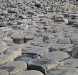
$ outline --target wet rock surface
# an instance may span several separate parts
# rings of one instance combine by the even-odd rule
[[[78,4],[76,1],[62,0],[63,1],[57,0],[59,1],[55,0],[0,0],[0,75],[78,75],[78,34]]]

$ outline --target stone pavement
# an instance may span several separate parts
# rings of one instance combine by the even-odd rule
[[[68,0],[61,0],[63,1],[57,0],[0,0],[0,75],[78,75],[78,34],[78,5],[76,2],[75,4]]]

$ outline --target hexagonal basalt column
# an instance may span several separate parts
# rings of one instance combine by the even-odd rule
[[[29,62],[28,63],[28,69],[31,70],[38,70],[44,73],[46,73],[46,71],[56,67],[59,65],[59,62],[55,60],[51,59],[43,58],[38,58],[33,60]]]
[[[15,74],[16,75],[44,75],[44,74],[38,71],[34,70],[28,70],[30,71],[25,71]]]
[[[0,67],[0,69],[7,70],[10,74],[11,75],[12,75],[21,71],[26,70],[27,70],[27,64],[25,62],[21,61],[14,61],[10,62]]]
[[[68,58],[69,58],[69,54],[65,52],[59,51],[54,51],[50,52],[48,54],[44,54],[43,57],[44,58],[48,58],[60,61],[64,60]]]
[[[78,69],[77,68],[69,67],[62,67],[60,66],[55,69],[53,69],[49,71],[47,71],[47,75],[77,75],[78,73]]]
[[[22,54],[22,51],[19,46],[15,45],[17,46],[17,48],[14,46],[12,46],[7,49],[3,52],[4,53],[0,55],[0,66],[10,61],[13,61],[14,59]]]
[[[48,53],[48,51],[49,51],[47,47],[43,47],[34,46],[30,47],[23,47],[22,50],[23,53],[34,54],[41,56],[46,53]]]
[[[69,52],[72,51],[73,47],[73,44],[54,44],[50,47],[50,51],[65,51]]]
[[[16,35],[18,34],[15,34],[10,37],[12,38],[14,43],[20,44],[24,43],[24,35],[20,34]]]
[[[75,59],[74,58],[66,60],[61,63],[61,66],[72,67],[77,68],[78,66],[78,59]]]
[[[24,37],[24,41],[25,43],[28,42],[28,41],[33,39],[35,37],[33,35],[29,34],[25,34]]]
[[[33,54],[22,54],[22,55],[17,57],[16,59],[15,57],[15,61],[23,61],[27,62],[37,58],[41,58],[37,55]]]

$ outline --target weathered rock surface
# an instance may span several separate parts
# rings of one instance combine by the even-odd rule
[[[78,4],[76,1],[76,0],[41,0],[0,0],[0,74],[3,75],[7,74],[6,75],[15,75],[15,74],[20,75],[24,74],[27,75],[35,74],[44,75],[41,72],[42,72],[46,74],[47,75],[69,75],[76,75],[78,74],[77,70],[78,66],[77,64],[78,52],[78,13]],[[27,70],[30,69],[30,71]],[[36,70],[40,70],[38,71],[36,71]],[[7,70],[6,72],[4,71]],[[34,71],[32,71],[33,69]],[[8,70],[8,74],[7,72]],[[47,74],[46,73],[47,71]]]
[[[3,52],[4,53],[0,55],[0,62],[1,60],[0,65],[2,65],[10,61],[13,61],[14,59],[22,54],[22,51],[19,46],[13,46],[8,48]]]
[[[28,69],[33,70],[38,70],[44,73],[47,71],[45,70],[49,70],[58,66],[59,64],[59,62],[53,59],[48,59],[50,58],[46,59],[48,58],[38,58],[33,60],[29,62],[28,63]]]
[[[57,67],[57,68],[53,70],[47,71],[47,75],[61,75],[59,74],[66,75],[77,75],[78,71],[78,69],[77,68],[69,67]]]
[[[73,67],[77,68],[78,66],[77,61],[78,63],[78,59],[76,59],[72,58],[74,59],[69,59],[64,61],[61,65],[69,67]]]
[[[43,58],[48,58],[60,61],[64,60],[68,58],[69,58],[69,54],[65,53],[67,52],[57,51],[54,51],[50,52],[46,54],[43,55]]]
[[[9,75],[9,73],[5,70],[1,70],[0,68],[0,75]]]
[[[7,70],[10,74],[11,75],[12,75],[21,71],[26,70],[27,70],[27,64],[25,62],[21,61],[12,61],[0,67],[0,69],[2,69]]]
[[[25,49],[25,46],[22,50],[23,53],[34,54],[41,56],[45,53],[48,53],[49,52],[48,48],[44,47],[33,46],[31,47],[26,47]]]
[[[51,44],[50,51],[68,51],[68,52],[72,51],[73,47],[73,44],[53,44],[52,46]]]
[[[23,75],[21,74],[26,75],[45,75],[39,71],[34,70],[30,70],[28,71],[24,71],[20,73],[14,75]]]

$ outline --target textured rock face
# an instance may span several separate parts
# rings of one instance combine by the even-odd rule
[[[0,75],[9,75],[9,73],[5,70],[0,70]]]
[[[69,0],[28,0],[0,0],[0,75],[78,75],[78,59],[77,61],[78,55],[78,4],[70,1],[69,3]]]
[[[78,60],[73,58],[74,59],[71,59],[65,60],[63,64],[62,65],[64,66],[75,67],[75,68],[78,67],[77,63],[78,61]]]
[[[27,69],[27,64],[25,62],[19,61],[12,61],[14,62],[10,62],[1,67],[0,68],[1,69],[7,70],[9,73],[13,75],[14,74]]]
[[[31,70],[38,70],[44,73],[46,73],[46,70],[49,70],[58,66],[59,64],[59,62],[55,60],[51,59],[43,58],[39,58],[34,60],[33,60],[29,62],[28,63],[28,68]]]
[[[11,61],[15,60],[13,59],[21,55],[22,53],[22,51],[19,47],[15,48],[17,46],[13,46],[8,48],[3,52],[4,53],[0,55],[0,62],[1,60],[0,65],[2,65],[10,61]]]
[[[77,75],[78,68],[77,70],[77,68],[67,67],[57,67],[57,69],[51,70],[47,72],[48,74],[49,75],[53,75],[51,74],[58,75],[58,74],[61,75],[59,74],[66,75]]]
[[[28,70],[30,71],[25,71],[14,75],[23,75],[21,74],[26,75],[44,75],[44,74],[38,71],[34,70]]]
[[[65,53],[67,52],[57,51],[51,51],[53,52],[49,52],[48,54],[43,55],[43,58],[48,58],[56,60],[61,61],[65,59],[69,58],[69,54]]]

